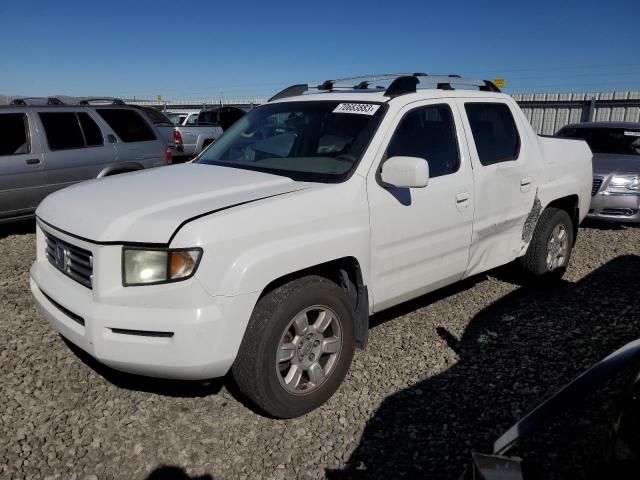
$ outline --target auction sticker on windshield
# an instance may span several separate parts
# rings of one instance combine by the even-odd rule
[[[368,115],[374,115],[377,110],[379,109],[380,105],[371,104],[349,103],[340,103],[333,111],[333,113],[348,113]]]
[[[640,131],[625,131],[624,134],[626,136],[633,136],[640,137]]]

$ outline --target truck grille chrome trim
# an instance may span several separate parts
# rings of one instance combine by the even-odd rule
[[[86,287],[92,288],[93,266],[93,257],[91,252],[72,245],[57,238],[45,232],[46,248],[46,256],[49,262],[57,269],[69,277]]]

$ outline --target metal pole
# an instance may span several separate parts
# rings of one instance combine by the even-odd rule
[[[596,108],[596,100],[593,96],[590,100],[588,108],[588,120],[589,122],[593,122],[595,118]]]

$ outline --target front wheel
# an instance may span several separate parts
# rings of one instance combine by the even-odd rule
[[[574,238],[572,219],[566,211],[554,208],[547,208],[543,212],[538,221],[532,238],[526,253],[520,260],[520,264],[527,273],[534,277],[549,277],[561,278],[568,265],[572,250]]]
[[[232,368],[232,374],[241,392],[263,411],[275,417],[290,418],[302,415],[320,406],[333,395],[345,377],[352,359],[355,341],[354,336],[354,316],[348,298],[339,286],[327,279],[317,276],[309,276],[285,284],[264,295],[257,304],[251,317],[237,357]]]

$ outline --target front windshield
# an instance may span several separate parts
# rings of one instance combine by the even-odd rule
[[[640,130],[619,128],[567,128],[559,132],[559,136],[584,139],[588,144],[593,153],[632,155],[640,156]]]
[[[268,104],[255,109],[240,119],[222,136],[203,153],[196,162],[200,163],[253,170],[290,177],[296,180],[323,182],[340,182],[347,178],[356,167],[378,126],[384,110],[380,104],[368,103],[353,103],[333,101],[306,101]]]

